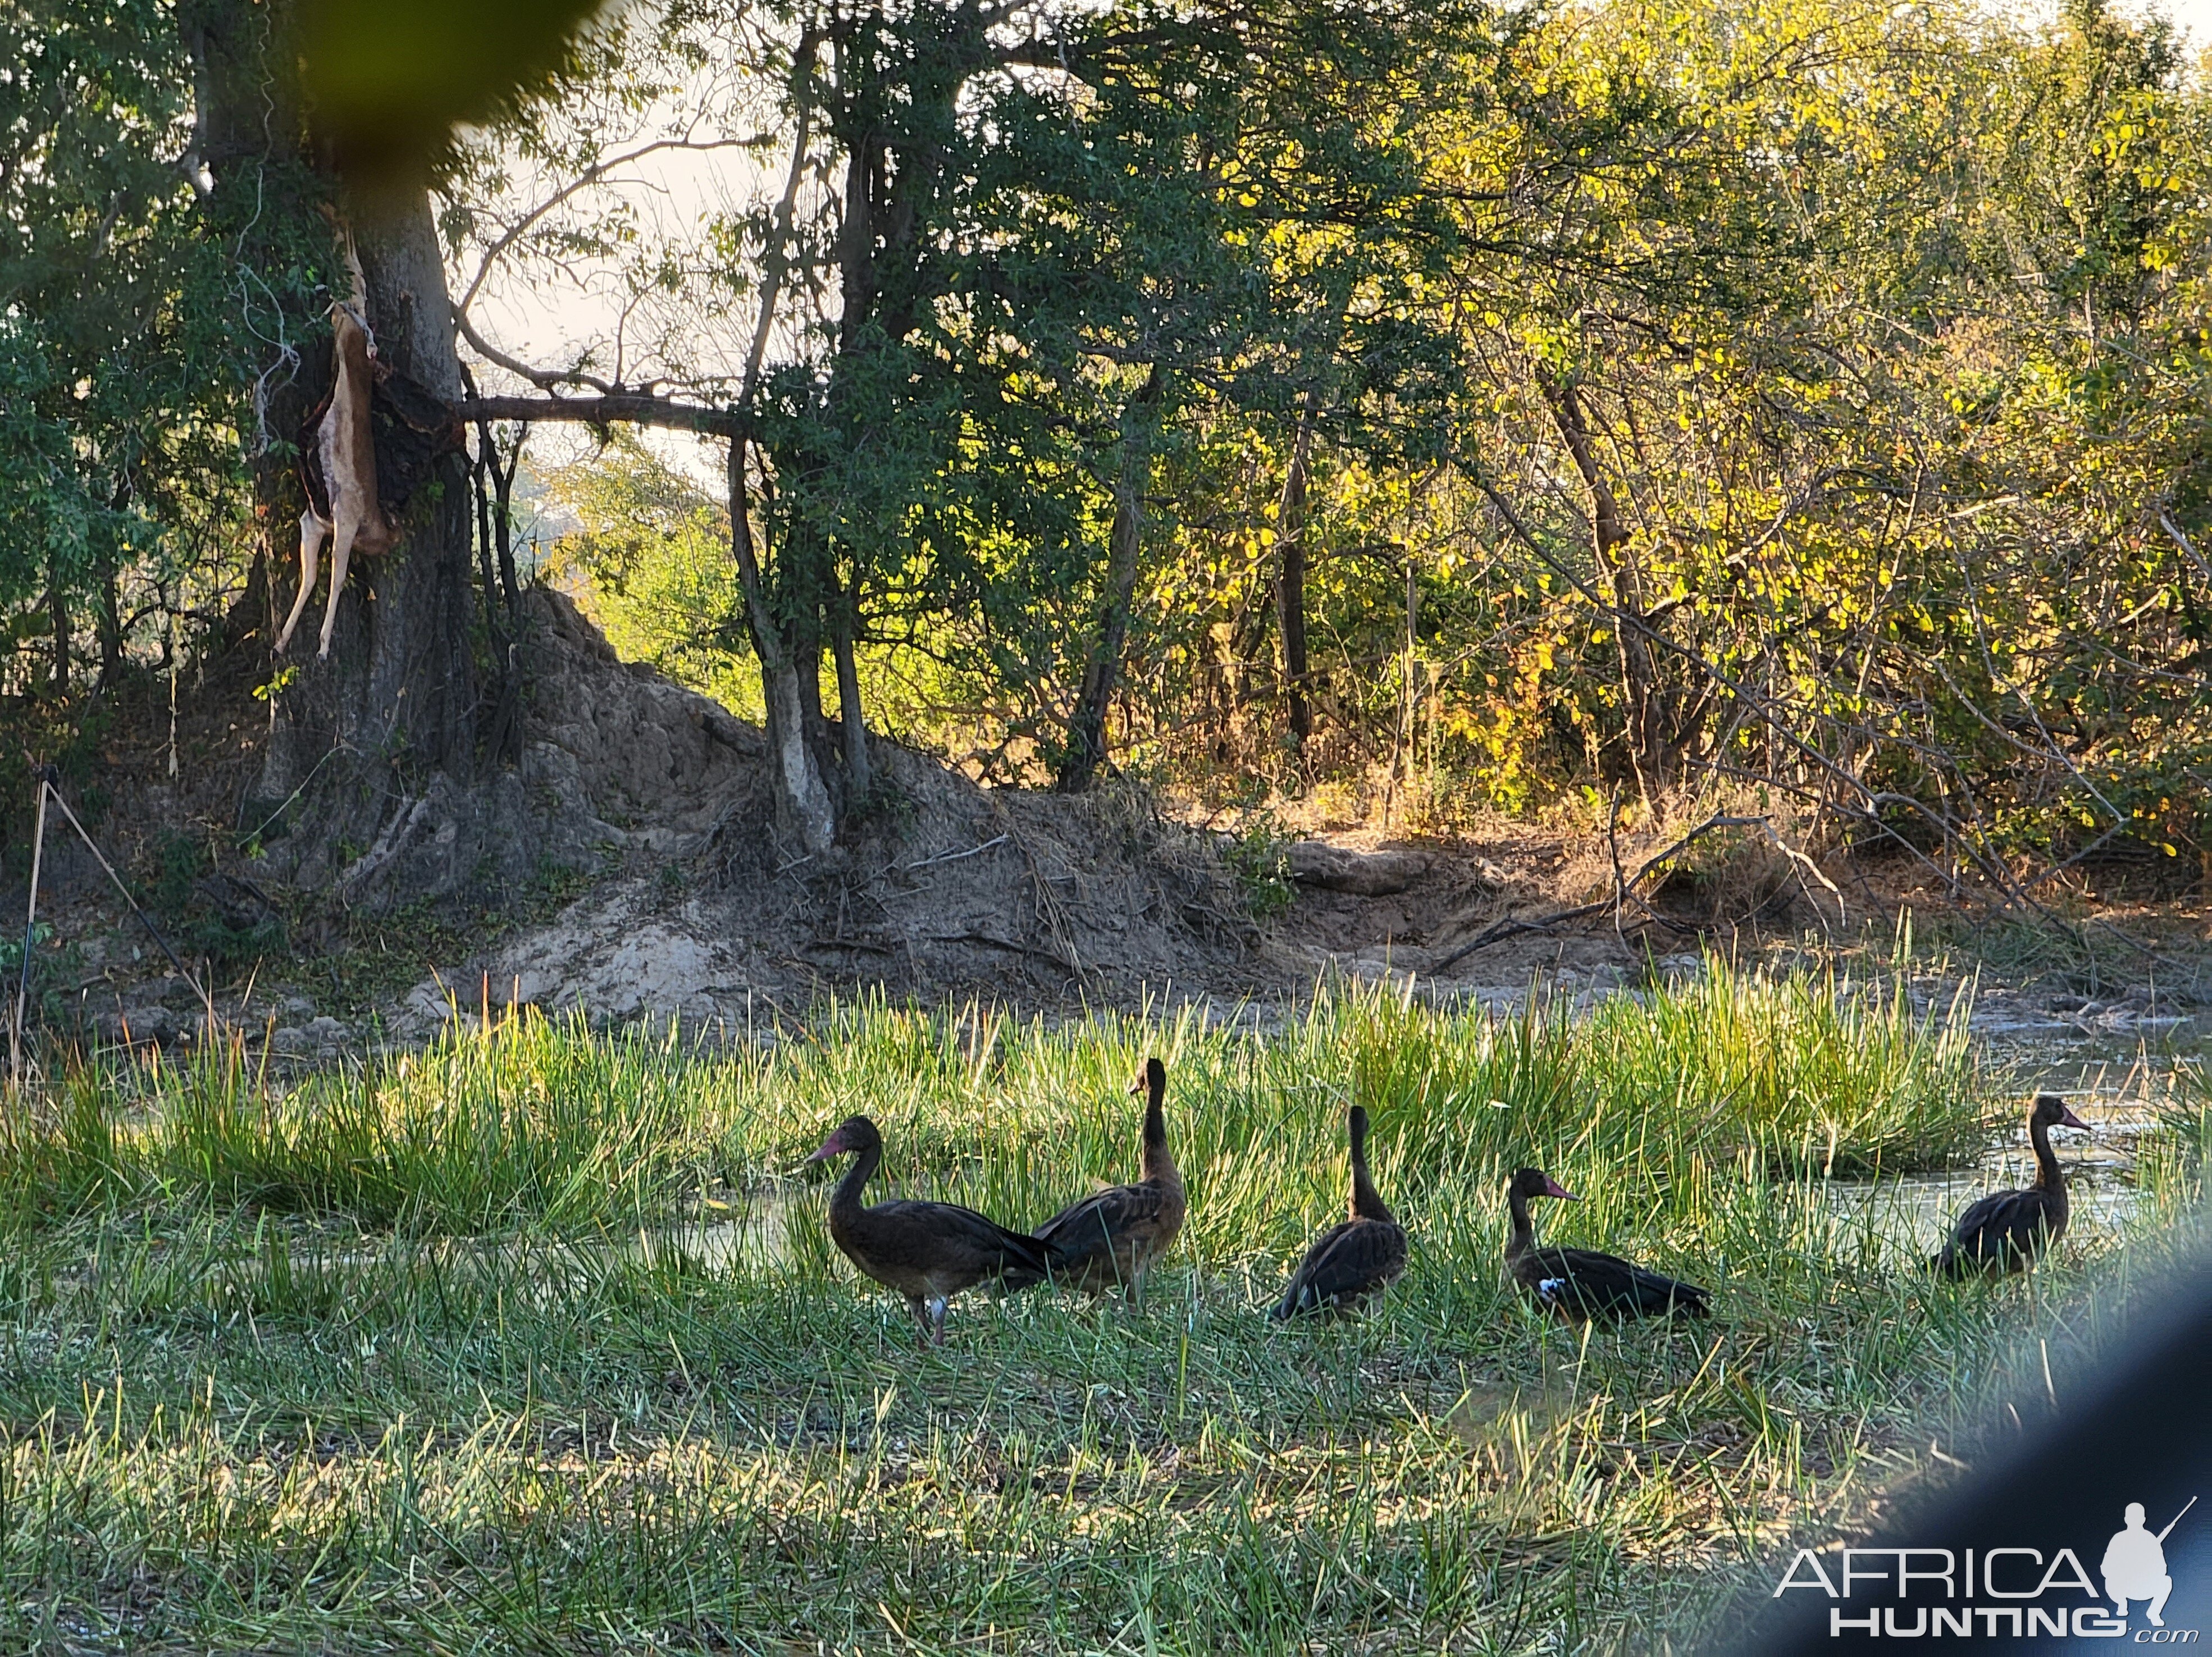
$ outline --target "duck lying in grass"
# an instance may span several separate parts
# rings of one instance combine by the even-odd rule
[[[1315,1240],[1270,1315],[1278,1321],[1304,1314],[1349,1312],[1385,1288],[1402,1273],[1407,1257],[1407,1236],[1372,1185],[1364,1148],[1370,1121],[1364,1108],[1356,1106],[1349,1112],[1348,1128],[1352,1177],[1349,1217]]]
[[[1161,1059],[1151,1057],[1129,1092],[1147,1098],[1142,1131],[1139,1181],[1101,1190],[1066,1208],[1038,1229],[1036,1238],[1048,1249],[1054,1278],[1061,1284],[1097,1293],[1118,1284],[1131,1303],[1141,1303],[1144,1279],[1151,1266],[1170,1248],[1186,1217],[1187,1200],[1183,1181],[1168,1147],[1164,1116],[1165,1069]]]
[[[951,1204],[901,1199],[864,1208],[860,1193],[881,1162],[884,1144],[876,1125],[863,1114],[848,1118],[808,1162],[856,1152],[856,1159],[834,1190],[829,1210],[829,1229],[834,1243],[864,1275],[903,1296],[925,1344],[940,1344],[949,1297],[994,1280],[1008,1290],[1024,1289],[1047,1280],[1049,1251],[1034,1237],[1006,1229],[973,1210]]]
[[[1597,1315],[1627,1317],[1665,1315],[1702,1319],[1709,1315],[1709,1290],[1644,1269],[1610,1253],[1570,1248],[1540,1248],[1535,1246],[1528,1203],[1532,1197],[1579,1200],[1541,1170],[1526,1168],[1517,1170],[1507,1185],[1512,1230],[1504,1259],[1507,1281],[1529,1296],[1541,1308],[1562,1319],[1586,1319]]]
[[[2034,1182],[2026,1189],[1996,1192],[1979,1199],[1961,1214],[1943,1248],[1928,1262],[1931,1270],[1947,1278],[1961,1278],[1976,1273],[2014,1273],[2030,1268],[2043,1251],[2065,1235],[2069,1218],[2069,1202],[2065,1177],[2050,1143],[2049,1132],[2055,1126],[2088,1128],[2056,1094],[2038,1094],[2031,1106],[2027,1122],[2038,1170]]]

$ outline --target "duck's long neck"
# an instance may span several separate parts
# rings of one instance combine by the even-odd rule
[[[1527,1199],[1516,1183],[1509,1187],[1509,1206],[1511,1228],[1507,1253],[1511,1255],[1525,1253],[1534,1247],[1533,1227]]]
[[[1349,1211],[1352,1217],[1395,1223],[1395,1216],[1379,1195],[1372,1183],[1368,1165],[1364,1133],[1355,1131],[1351,1137],[1352,1189]]]
[[[883,1153],[881,1144],[866,1145],[860,1151],[834,1190],[830,1206],[832,1216],[844,1216],[857,1213],[862,1206],[861,1199],[864,1188],[878,1167]]]
[[[1169,1150],[1164,1116],[1164,1088],[1150,1091],[1143,1126],[1140,1162],[1142,1179],[1147,1182],[1181,1186],[1180,1173]]]
[[[2030,1126],[2031,1142],[2038,1168],[2035,1184],[2039,1188],[2063,1192],[2064,1176],[2049,1138],[2049,1128],[2041,1120],[2033,1120]]]

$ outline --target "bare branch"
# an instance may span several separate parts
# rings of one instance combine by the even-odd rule
[[[667,398],[641,392],[613,391],[592,398],[481,397],[465,399],[457,411],[463,420],[506,420],[526,422],[561,422],[600,425],[627,423],[695,432],[728,438],[740,435],[742,422],[737,413],[727,409],[678,403]]]
[[[537,369],[495,347],[477,331],[465,313],[456,307],[453,314],[461,337],[484,359],[547,391],[561,385],[582,384],[605,395],[619,395],[620,387],[585,373],[579,367],[564,370]]]
[[[656,153],[670,151],[709,152],[726,149],[758,149],[770,141],[768,134],[752,137],[700,140],[687,138],[657,139],[588,167],[574,179],[525,214],[484,251],[474,277],[453,304],[457,314],[465,314],[498,260],[538,222],[571,197],[622,168]]]

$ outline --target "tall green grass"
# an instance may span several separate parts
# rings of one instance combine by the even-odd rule
[[[696,1179],[707,1149],[701,1131],[722,1091],[715,1071],[671,1041],[595,1035],[580,1022],[557,1024],[526,1015],[486,1029],[455,1023],[423,1052],[379,1057],[364,1067],[314,1075],[289,1088],[270,1077],[265,1056],[241,1037],[181,1062],[161,1058],[77,1069],[46,1110],[19,1113],[0,1135],[0,1190],[16,1204],[43,1210],[185,1199],[307,1214],[345,1216],[366,1225],[469,1234],[530,1224],[584,1228],[665,1211]]]
[[[2181,1091],[2140,1162],[2145,1199],[2131,1229],[2072,1238],[2031,1284],[1946,1285],[1914,1269],[1915,1248],[1830,1196],[1825,1174],[1919,1169],[1972,1156],[1993,1107],[1956,1008],[1920,1017],[1891,990],[1723,972],[1584,1018],[1434,1010],[1392,992],[1330,988],[1303,1009],[1042,1022],[858,1003],[758,1043],[705,1043],[526,1017],[453,1030],[429,1049],[280,1086],[248,1046],[184,1065],[86,1071],[0,1144],[0,1649],[82,1649],[1562,1653],[1692,1648],[1750,1557],[1850,1529],[1895,1478],[1937,1476],[1982,1411],[2050,1408],[2202,1230],[2203,1105]],[[954,1193],[1018,1222],[1134,1167],[1137,1108],[1123,1089],[1146,1052],[1170,1062],[1170,1132],[1194,1185],[1193,1220],[1143,1311],[1040,1294],[962,1302],[943,1350],[916,1352],[902,1314],[834,1253],[821,1227],[823,1180],[788,1174],[842,1115],[866,1109],[890,1137],[890,1183]],[[1715,1287],[1711,1325],[1565,1330],[1536,1317],[1499,1281],[1503,1173],[1524,1160],[1544,1164],[1588,1199],[1545,1212],[1547,1235],[1626,1247]],[[1370,1317],[1336,1326],[1279,1329],[1259,1315],[1291,1255],[1344,1204],[1343,1111],[1355,1102],[1375,1113],[1378,1179],[1416,1239],[1407,1276]],[[774,1241],[728,1248],[737,1224]]]
[[[1188,1006],[1160,1019],[1110,1014],[1073,1023],[1014,1019],[981,1007],[924,1010],[869,1000],[843,1005],[768,1043],[682,1041],[672,1032],[606,1032],[526,1012],[485,1026],[458,1022],[428,1048],[281,1087],[244,1040],[196,1059],[79,1071],[46,1113],[15,1120],[0,1142],[0,1193],[35,1210],[185,1198],[430,1232],[615,1229],[664,1218],[705,1188],[750,1186],[793,1164],[846,1114],[873,1114],[890,1140],[893,1177],[952,1190],[1031,1221],[1099,1181],[1129,1177],[1134,1113],[1123,1088],[1148,1051],[1168,1058],[1175,1144],[1200,1194],[1194,1223],[1206,1247],[1282,1242],[1341,1199],[1340,1144],[1345,1109],[1360,1102],[1374,1115],[1385,1182],[1411,1204],[1464,1193],[1532,1161],[1663,1217],[1715,1177],[1908,1170],[1954,1163],[1979,1140],[1988,1106],[1960,1017],[1915,1014],[1903,995],[1820,977],[1740,974],[1718,964],[1690,986],[1613,1000],[1586,1021],[1554,1011],[1440,1010],[1387,988],[1328,987],[1267,1032]]]

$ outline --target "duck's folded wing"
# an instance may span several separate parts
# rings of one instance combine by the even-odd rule
[[[1009,1287],[1026,1287],[1043,1280],[1048,1270],[1049,1252],[1036,1237],[1008,1229],[980,1212],[958,1205],[920,1201],[902,1201],[880,1205],[873,1211],[913,1235],[927,1238],[933,1248],[965,1254],[975,1265],[1000,1275]]]
[[[1939,1268],[1959,1263],[1976,1264],[1997,1259],[2010,1249],[2033,1247],[2033,1235],[2044,1223],[2044,1211],[2031,1191],[2014,1190],[1993,1193],[1976,1201],[1961,1214],[1936,1263]]]
[[[2018,1191],[2001,1191],[1990,1193],[1974,1202],[1960,1215],[1953,1229],[1953,1241],[1960,1240],[1988,1229],[1995,1221],[2002,1229],[2002,1220],[2025,1194]]]
[[[1407,1247],[1405,1233],[1395,1225],[1355,1220],[1340,1223],[1315,1241],[1291,1279],[1273,1315],[1279,1319],[1327,1308],[1364,1294],[1395,1278],[1404,1266]]]
[[[1111,1249],[1113,1240],[1159,1222],[1165,1203],[1165,1194],[1155,1186],[1131,1185],[1107,1187],[1066,1207],[1036,1229],[1036,1238],[1071,1259]]]
[[[1706,1314],[1708,1291],[1637,1266],[1615,1255],[1595,1251],[1546,1251],[1545,1274],[1538,1287],[1539,1296],[1552,1302],[1588,1312],[1628,1313],[1642,1315],[1657,1314],[1678,1309],[1697,1317]]]
[[[1710,1292],[1703,1287],[1673,1278],[1645,1268],[1635,1267],[1635,1287],[1640,1311],[1652,1316],[1677,1312],[1700,1319],[1708,1315]]]

